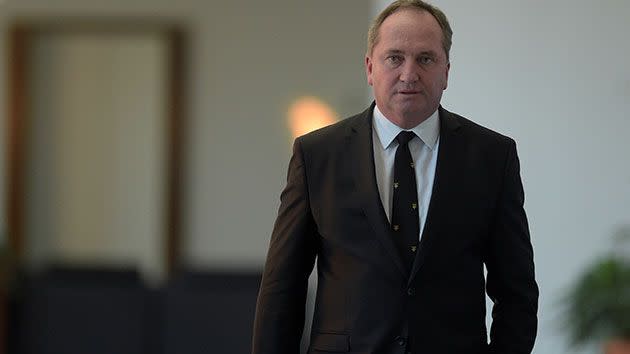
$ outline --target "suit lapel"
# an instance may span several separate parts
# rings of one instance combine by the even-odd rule
[[[430,249],[431,244],[437,236],[438,223],[448,217],[449,203],[455,200],[455,196],[450,196],[450,191],[449,184],[461,177],[460,169],[463,165],[463,159],[465,155],[465,145],[463,140],[460,135],[460,125],[452,115],[451,113],[445,110],[440,106],[439,110],[440,122],[440,138],[438,156],[433,188],[425,225],[419,246],[418,252],[414,261],[408,282],[411,283],[424,261]]]
[[[374,231],[375,236],[385,250],[387,254],[395,264],[401,275],[405,280],[408,279],[408,271],[404,265],[391,236],[389,223],[381,201],[376,180],[373,149],[372,142],[372,114],[374,107],[374,103],[372,106],[361,114],[351,128],[347,138],[349,155],[352,159],[349,165],[353,167],[354,182],[357,189],[358,194],[361,199],[360,203],[367,218]]]

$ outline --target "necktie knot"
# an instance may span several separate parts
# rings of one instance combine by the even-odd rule
[[[416,135],[414,132],[410,131],[402,131],[397,135],[396,139],[400,145],[404,145],[408,143],[411,139],[413,139]]]

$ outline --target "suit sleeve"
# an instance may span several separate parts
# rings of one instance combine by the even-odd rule
[[[523,207],[524,201],[524,193],[520,175],[520,168],[515,143],[511,140],[505,163],[503,184],[496,209],[496,216],[491,231],[488,253],[486,261],[487,273],[487,293],[494,303],[492,311],[492,324],[490,336],[490,354],[528,354],[532,351],[537,330],[538,287],[535,280],[533,254],[526,214]]]
[[[299,354],[300,342],[304,324],[306,299],[308,286],[308,278],[312,270],[317,252],[317,232],[310,208],[304,159],[299,138],[293,145],[293,155],[289,164],[286,187],[281,194],[281,203],[272,234],[257,301],[253,332],[253,341],[252,354]]]

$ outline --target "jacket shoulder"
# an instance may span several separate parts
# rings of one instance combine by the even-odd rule
[[[499,145],[512,145],[516,142],[510,137],[481,125],[465,117],[455,113],[444,111],[448,114],[448,119],[452,119],[459,127],[464,135],[473,140],[479,142],[492,145],[498,144]]]
[[[369,113],[367,111],[345,118],[338,122],[313,131],[297,138],[296,143],[300,144],[305,149],[324,149],[327,147],[333,146],[342,141],[349,133],[356,126],[367,123]]]

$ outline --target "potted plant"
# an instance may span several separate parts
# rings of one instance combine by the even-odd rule
[[[624,246],[630,243],[630,228],[624,228],[618,234],[618,242],[615,246],[614,251],[588,267],[570,290],[565,301],[567,308],[567,323],[573,345],[580,345],[596,340],[604,342],[604,354],[630,354],[630,256]]]

